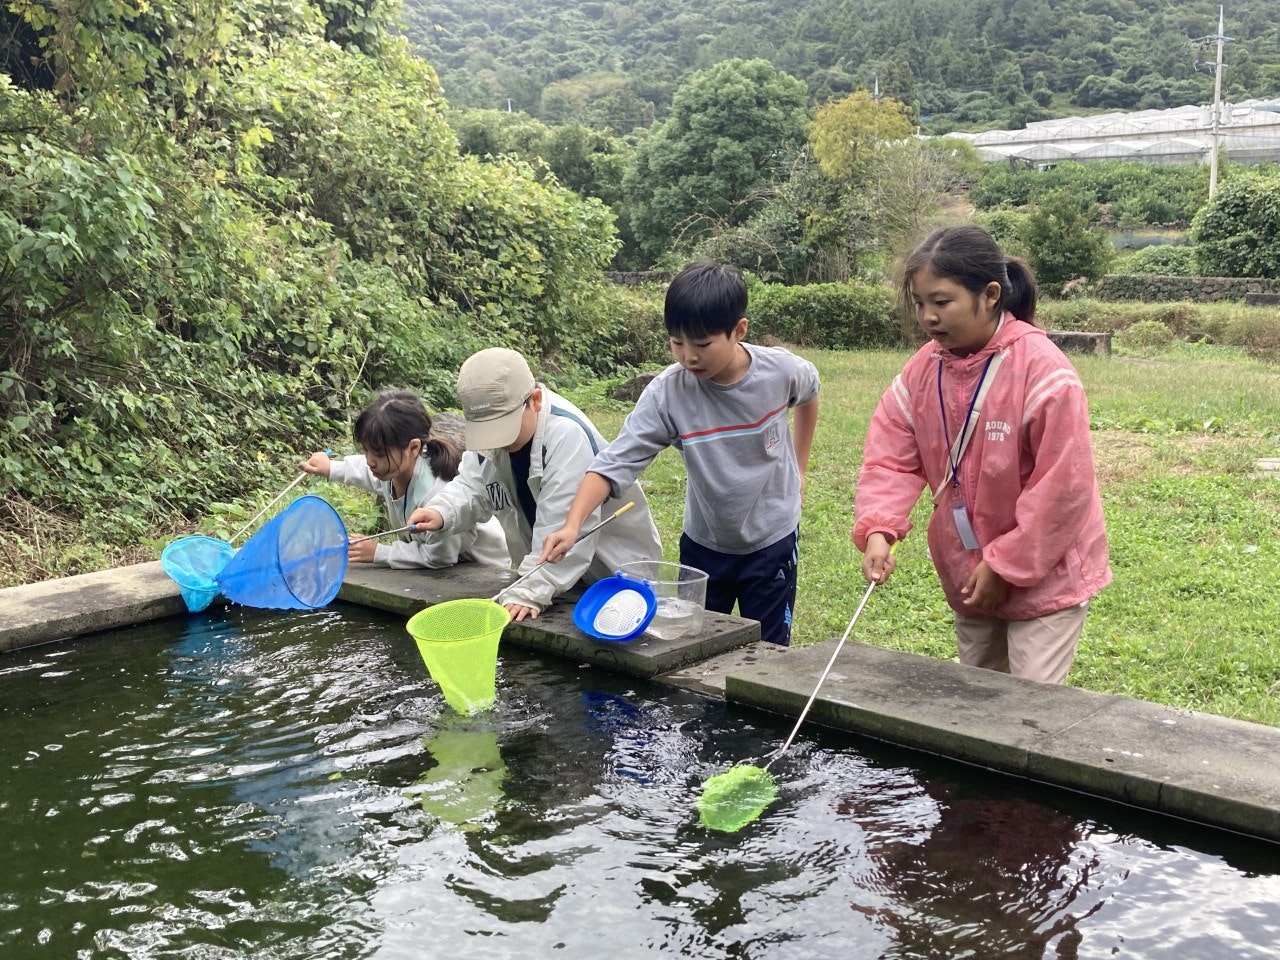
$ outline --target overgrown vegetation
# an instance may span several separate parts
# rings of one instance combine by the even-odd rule
[[[1202,164],[1179,165],[1118,161],[1063,161],[1044,171],[1027,169],[1011,170],[1002,164],[984,165],[968,196],[979,210],[1040,205],[1059,195],[1069,195],[1078,202],[1097,205],[1109,224],[1123,228],[1138,224],[1177,224],[1188,225],[1208,196],[1208,167]]]
[[[629,303],[599,277],[616,246],[609,211],[597,200],[581,198],[516,161],[485,162],[458,152],[433,71],[390,35],[390,7],[375,2],[354,19],[327,5],[242,2],[212,10],[191,2],[152,7],[115,1],[76,7],[55,18],[39,3],[14,3],[2,15],[15,43],[0,84],[0,414],[0,523],[17,537],[43,526],[61,537],[55,517],[92,517],[96,534],[111,542],[132,543],[152,529],[204,515],[210,505],[261,487],[259,459],[281,464],[344,435],[348,416],[377,387],[412,385],[435,406],[452,400],[453,371],[481,345],[514,343],[564,377],[610,375],[634,360]]]

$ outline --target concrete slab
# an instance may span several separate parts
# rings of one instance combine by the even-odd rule
[[[1036,780],[1067,786],[1148,809],[1251,834],[1280,840],[1280,728],[1116,697],[1106,708],[1052,737],[1030,760],[1028,774]]]
[[[1114,699],[1101,694],[1050,685],[1029,683],[1010,676],[857,643],[846,643],[810,712],[808,721],[868,735],[882,740],[1025,776],[1031,752],[1057,731],[1080,722]],[[794,651],[785,661],[727,675],[725,696],[730,700],[796,717],[812,692],[834,648],[835,640]]]
[[[11,650],[186,613],[186,606],[175,583],[166,576],[157,562],[86,574],[0,590],[0,651]]]
[[[649,678],[671,672],[759,640],[759,624],[754,621],[711,613],[706,615],[702,632],[698,636],[664,640],[644,634],[626,643],[603,642],[584,633],[572,622],[573,601],[581,594],[580,590],[571,592],[536,619],[507,625],[502,640],[540,652],[595,665],[623,673]],[[350,569],[338,598],[409,616],[424,608],[449,600],[494,596],[503,585],[502,573],[494,568],[473,564],[464,564],[438,571],[389,570],[385,568],[365,567]]]
[[[1067,687],[1037,683],[954,664],[847,642],[816,699],[807,722],[824,725],[1178,817],[1280,841],[1280,729]],[[801,649],[782,661],[738,670],[725,676],[727,699],[795,717],[818,682],[836,641]]]
[[[759,665],[767,671],[768,665],[794,655],[798,652],[775,644],[758,642],[667,673],[658,678],[661,682],[693,692],[724,700],[727,676]]]

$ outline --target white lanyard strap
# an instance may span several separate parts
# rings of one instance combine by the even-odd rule
[[[1003,359],[1004,353],[998,350],[989,360],[961,431],[950,448],[947,473],[944,479],[934,491],[934,503],[938,501],[947,484],[955,477],[956,469],[980,420],[982,404]]]

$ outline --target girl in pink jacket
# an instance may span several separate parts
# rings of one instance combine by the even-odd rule
[[[914,354],[880,400],[869,428],[856,495],[852,541],[864,553],[863,572],[869,581],[882,582],[895,568],[890,546],[910,531],[909,513],[926,486],[935,503],[927,534],[929,551],[955,618],[960,662],[1045,682],[1063,683],[1074,658],[1089,600],[1111,580],[1103,514],[1089,435],[1087,402],[1077,371],[1041,329],[1032,326],[1037,296],[1034,274],[1024,261],[1005,256],[984,229],[963,225],[936,230],[905,260],[901,292],[904,308],[914,307],[919,326],[930,341]]]

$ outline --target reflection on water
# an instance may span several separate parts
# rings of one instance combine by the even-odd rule
[[[499,748],[497,727],[485,721],[468,717],[451,723],[422,740],[435,764],[415,784],[404,791],[405,795],[415,798],[425,812],[445,822],[467,829],[481,829],[486,818],[494,812],[504,795],[502,784],[508,773]]]
[[[801,741],[774,767],[781,794],[760,820],[734,835],[701,829],[692,805],[707,777],[777,747],[791,723],[567,663],[547,662],[504,647],[496,710],[467,719],[447,708],[398,618],[339,607],[323,611],[280,614],[231,609],[0,658],[0,958],[29,958],[285,958],[561,957],[591,960],[667,955],[703,958],[1271,958],[1280,942],[1280,868],[1274,847],[1197,829],[834,735]]]

